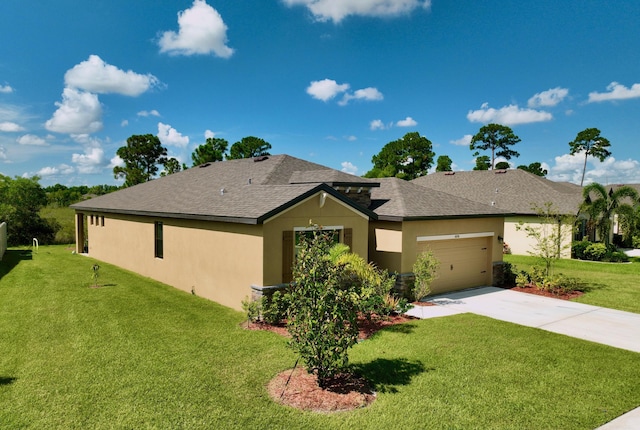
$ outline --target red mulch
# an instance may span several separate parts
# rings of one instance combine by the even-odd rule
[[[269,393],[272,399],[279,403],[303,410],[325,413],[351,410],[368,406],[375,400],[375,394],[365,379],[351,374],[344,374],[337,377],[324,389],[319,387],[316,375],[308,373],[303,367],[285,370],[271,380],[267,387]],[[387,318],[368,320],[363,318],[359,319],[359,339],[363,340],[368,338],[383,327],[407,322],[416,318],[404,315],[392,315]],[[262,322],[245,323],[241,325],[250,330],[267,330],[288,337],[290,337],[285,325],[272,325]]]
[[[567,293],[561,294],[555,294],[551,292],[539,289],[534,286],[530,286],[520,287],[515,286],[511,287],[504,287],[505,289],[509,289],[515,291],[521,292],[558,299],[569,300],[582,296],[585,292],[577,291],[572,291]]]

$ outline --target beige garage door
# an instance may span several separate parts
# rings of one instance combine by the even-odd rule
[[[418,253],[428,248],[433,250],[434,254],[440,262],[438,277],[432,284],[432,294],[435,294],[490,284],[490,260],[489,237],[448,240],[424,241],[418,242]]]

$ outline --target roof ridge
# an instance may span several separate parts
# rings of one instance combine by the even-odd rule
[[[261,185],[265,185],[270,183],[272,179],[273,176],[278,172],[280,165],[284,163],[285,159],[287,159],[289,156],[285,154],[281,154],[277,155],[270,156],[268,157],[275,159],[276,162],[274,163],[269,172],[265,177],[264,181],[262,181]]]

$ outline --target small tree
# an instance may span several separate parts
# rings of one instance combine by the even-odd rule
[[[640,204],[638,191],[629,186],[624,186],[618,187],[615,191],[611,188],[608,193],[605,187],[597,183],[592,183],[584,187],[583,192],[584,201],[580,210],[589,215],[589,222],[596,227],[601,239],[608,247],[611,241],[611,236],[613,221],[616,214],[624,222],[633,219],[635,207]]]
[[[289,313],[288,331],[291,335],[290,345],[300,356],[307,367],[307,371],[317,375],[319,386],[325,389],[333,377],[343,372],[348,363],[348,349],[356,343],[359,331],[357,324],[359,298],[354,283],[344,282],[341,268],[328,258],[332,240],[330,235],[316,229],[310,239],[303,235],[293,269],[293,281],[291,285],[291,302]]]
[[[471,138],[470,149],[474,152],[473,156],[478,156],[480,150],[491,150],[491,168],[495,167],[495,157],[502,157],[509,161],[513,157],[518,157],[519,153],[511,149],[511,147],[522,140],[516,135],[515,135],[510,127],[493,123],[481,127],[478,133]]]
[[[523,170],[541,177],[545,177],[547,175],[548,171],[542,167],[541,163],[539,162],[534,162],[527,165],[520,165],[516,168]]]
[[[191,156],[194,167],[209,162],[218,162],[223,160],[227,150],[228,143],[225,139],[219,138],[207,138],[205,143],[197,147],[194,151]]]
[[[575,220],[573,216],[560,214],[551,202],[547,202],[541,207],[534,206],[533,209],[537,212],[540,222],[539,226],[526,225],[522,222],[516,226],[517,230],[524,230],[529,238],[533,239],[534,243],[531,250],[528,253],[543,260],[545,265],[545,273],[547,277],[552,273],[553,264],[556,260],[560,259],[563,251],[570,249],[571,243],[570,239],[574,229],[574,222]]]
[[[243,137],[240,141],[236,142],[231,146],[229,154],[226,156],[228,160],[251,158],[271,155],[268,151],[272,148],[271,144],[260,138],[252,136]]]
[[[482,171],[490,169],[491,161],[489,157],[485,155],[481,156],[476,157],[476,166],[472,169],[475,170],[482,170]]]
[[[413,271],[415,278],[412,294],[415,301],[418,301],[430,294],[431,290],[430,288],[432,283],[437,277],[437,272],[439,268],[440,262],[435,256],[432,250],[429,249],[419,254],[413,266]]]
[[[436,172],[445,172],[452,171],[452,161],[450,157],[446,155],[442,155],[437,158]]]
[[[388,143],[382,148],[380,152],[372,157],[373,168],[363,176],[371,178],[382,177],[397,177],[406,180],[412,180],[418,177],[426,175],[431,167],[433,162],[434,153],[432,150],[432,142],[417,132],[409,132],[399,139]]]
[[[609,140],[601,136],[600,135],[600,130],[596,128],[588,128],[578,133],[574,141],[569,142],[570,150],[570,155],[574,155],[577,153],[584,151],[584,162],[582,176],[580,186],[583,186],[586,171],[587,159],[589,155],[599,159],[602,162],[612,154],[607,148],[610,146]]]

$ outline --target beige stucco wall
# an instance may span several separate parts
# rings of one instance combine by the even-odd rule
[[[512,254],[519,255],[531,255],[530,252],[535,252],[535,247],[537,243],[536,239],[527,236],[527,232],[522,228],[518,230],[519,223],[538,229],[543,227],[539,217],[535,216],[519,216],[517,217],[510,217],[505,219],[504,235],[505,241],[510,247]],[[562,227],[563,237],[561,248],[561,258],[571,258],[572,224],[566,224]],[[550,226],[546,226],[548,229]]]
[[[337,226],[352,229],[353,251],[366,258],[368,239],[368,217],[328,195],[321,207],[319,193],[259,225],[255,225],[106,214],[88,213],[85,222],[88,231],[89,255],[99,260],[107,262],[168,284],[187,292],[193,291],[198,295],[239,310],[243,299],[251,296],[251,286],[276,285],[282,283],[282,231],[292,231],[296,227],[307,227],[310,220],[322,226]],[[154,224],[157,220],[163,223],[163,258],[154,258]],[[100,221],[104,215],[104,227]]]
[[[99,223],[87,221],[90,256],[163,282],[187,292],[193,291],[198,295],[239,310],[243,299],[251,294],[250,285],[261,285],[263,278],[263,265],[262,226],[213,222],[116,215],[105,215],[104,227]],[[163,258],[154,258],[154,224],[157,220],[163,223]]]
[[[368,252],[368,225],[369,221],[366,216],[331,196],[327,195],[322,204],[322,193],[318,193],[297,205],[281,213],[276,217],[264,223],[264,285],[276,285],[282,283],[282,243],[283,231],[292,231],[295,227],[304,228],[309,226],[310,221],[321,226],[339,226],[345,229],[352,228],[352,251],[366,259]]]
[[[417,257],[418,249],[417,238],[421,236],[431,236],[464,234],[484,232],[494,232],[494,239],[491,243],[491,257],[493,262],[502,261],[502,246],[497,240],[497,236],[503,236],[503,218],[473,218],[471,219],[415,221],[393,222],[377,221],[371,223],[370,249],[370,259],[380,266],[401,273],[411,272],[414,263]],[[402,237],[402,250],[398,249],[394,252],[376,250],[376,229],[401,231]]]

